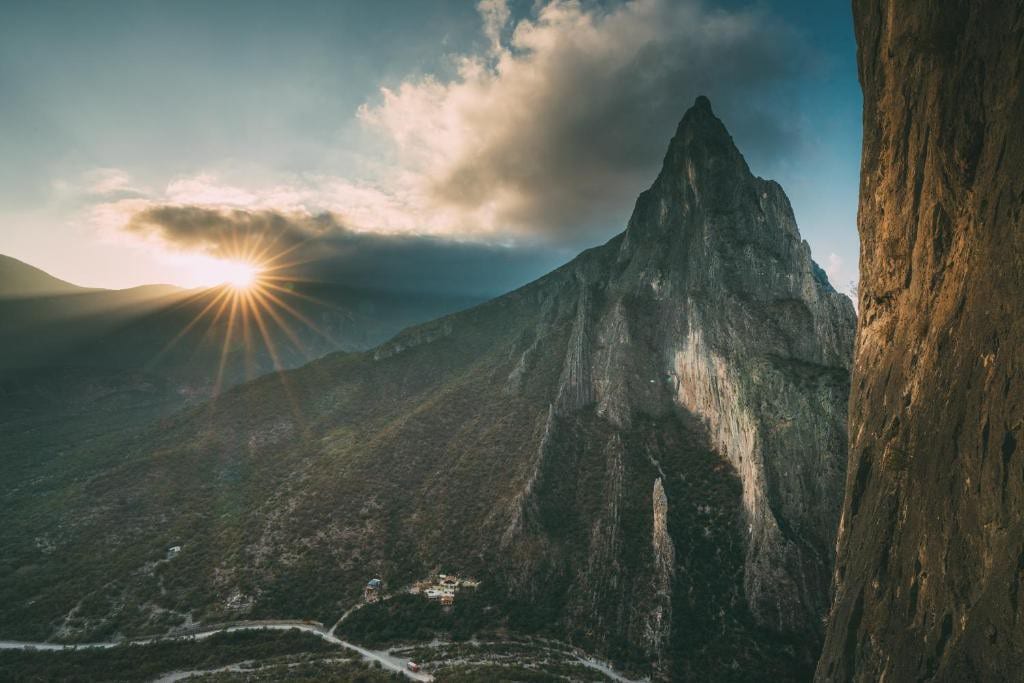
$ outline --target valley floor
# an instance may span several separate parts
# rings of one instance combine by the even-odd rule
[[[288,620],[242,622],[211,627],[191,634],[154,637],[134,640],[87,643],[74,645],[44,642],[0,641],[0,651],[32,652],[40,658],[60,657],[65,654],[136,647],[161,643],[201,643],[215,636],[229,633],[282,631],[307,634],[355,655],[364,663],[382,671],[401,675],[416,681],[451,680],[483,680],[525,672],[533,680],[573,680],[633,682],[606,664],[576,649],[555,641],[468,641],[458,643],[438,640],[381,650],[369,649],[339,638],[319,623]],[[251,680],[254,673],[259,681],[261,671],[274,680],[281,666],[293,673],[300,666],[315,666],[315,675],[348,676],[353,672],[331,671],[334,665],[349,669],[354,658],[339,658],[335,656],[313,660],[303,659],[281,662],[280,657],[265,663],[252,659],[206,669],[179,669],[163,672],[156,680],[166,683],[181,680],[232,680],[232,674],[246,674],[245,680]],[[409,671],[408,661],[417,661],[423,669],[418,672]],[[35,665],[45,670],[45,663]],[[117,677],[116,670],[107,673]]]

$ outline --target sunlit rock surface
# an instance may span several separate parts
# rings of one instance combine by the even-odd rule
[[[864,101],[864,138],[859,220],[861,240],[860,325],[851,392],[851,455],[835,577],[837,594],[817,675],[820,681],[1020,681],[1024,664],[1024,616],[1019,594],[1024,573],[1024,262],[1024,135],[1024,4],[1016,0],[930,2],[926,0],[854,0],[854,9]]]

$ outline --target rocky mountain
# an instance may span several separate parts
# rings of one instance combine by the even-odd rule
[[[851,454],[835,576],[836,596],[817,677],[821,681],[986,681],[1019,680],[1024,658],[1024,605],[1019,595],[1024,574],[1024,290],[1024,143],[1019,130],[1024,117],[1024,6],[1017,0],[930,2],[923,0],[854,0],[854,9],[864,101],[864,138],[859,220],[861,240],[860,324],[853,374],[850,418]]]
[[[625,232],[525,287],[474,308],[408,330],[370,352],[331,355],[294,371],[265,377],[163,422],[157,431],[119,446],[101,474],[6,493],[2,546],[14,550],[0,561],[34,565],[29,574],[0,570],[0,633],[5,636],[78,637],[168,629],[188,619],[209,621],[266,616],[309,618],[331,623],[360,596],[367,577],[376,575],[396,589],[439,569],[482,578],[479,608],[463,623],[566,639],[661,679],[807,678],[819,653],[845,470],[847,400],[855,318],[851,302],[833,290],[800,238],[789,203],[778,184],[754,177],[705,97],[681,121],[654,185],[640,196]],[[171,561],[164,556],[172,541],[183,548]]]

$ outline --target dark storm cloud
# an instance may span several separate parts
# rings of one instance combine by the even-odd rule
[[[304,242],[340,227],[329,214],[310,217],[289,217],[280,212],[218,209],[195,206],[162,205],[147,208],[133,215],[125,227],[129,232],[154,235],[175,246],[185,249],[198,249],[220,257],[237,256],[239,250],[253,248],[262,243],[275,243],[285,248]]]
[[[173,247],[228,259],[239,259],[256,253],[279,269],[278,275],[352,286],[399,291],[414,291],[487,297],[499,294],[529,281],[565,261],[568,254],[552,249],[517,248],[459,242],[427,236],[379,234],[353,231],[340,223],[336,216],[326,213],[314,216],[268,211],[227,210],[193,206],[162,205],[147,208],[133,215],[125,229],[136,234],[155,237]]]

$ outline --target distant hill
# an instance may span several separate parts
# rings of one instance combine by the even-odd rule
[[[167,285],[149,285],[119,290],[80,288],[53,277],[36,268],[2,256],[5,267],[0,274],[0,292],[11,292],[0,299],[0,379],[30,376],[38,370],[58,368],[93,368],[104,371],[146,371],[165,378],[188,393],[208,393],[277,369],[293,368],[332,351],[370,349],[407,326],[478,303],[479,298],[354,288],[301,280],[278,283],[265,299],[270,303],[258,322],[240,305],[233,316],[230,311],[241,299],[221,287],[187,290]]]
[[[8,256],[0,255],[0,299],[9,298],[32,297],[74,294],[90,291],[54,277],[40,269]]]

